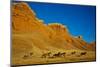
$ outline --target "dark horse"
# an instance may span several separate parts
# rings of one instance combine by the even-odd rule
[[[81,52],[80,55],[77,56],[79,57],[87,54],[87,52]]]
[[[67,53],[63,52],[64,53],[57,52],[59,53],[52,55],[55,57],[65,57],[65,54]]]
[[[82,53],[79,55],[83,56],[81,55],[86,55],[88,53],[86,52],[81,52]]]

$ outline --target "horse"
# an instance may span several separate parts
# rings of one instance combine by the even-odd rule
[[[81,55],[86,55],[88,53],[86,52],[81,52],[82,53],[79,55],[83,56]]]
[[[45,58],[50,56],[51,52],[47,53],[46,53],[42,55],[42,58]]]

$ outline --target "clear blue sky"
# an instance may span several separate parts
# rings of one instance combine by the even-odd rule
[[[28,2],[29,6],[34,10],[38,18],[43,19],[46,24],[51,23],[57,22],[63,24],[68,27],[69,31],[71,34],[71,35],[75,36],[82,35],[84,40],[88,42],[90,42],[95,41],[96,35],[95,37],[96,33],[96,7],[94,6],[76,5],[68,4],[56,4],[44,3],[32,2]]]

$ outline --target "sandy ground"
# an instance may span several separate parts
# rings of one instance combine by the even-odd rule
[[[78,50],[74,51],[76,50],[67,50],[65,56],[58,56],[51,58],[47,56],[48,57],[40,57],[43,55],[38,56],[40,55],[37,56],[33,56],[35,55],[24,57],[26,58],[21,57],[15,58],[16,57],[12,58],[12,65],[21,65],[34,64],[42,64],[55,63],[69,62],[74,62],[87,61],[95,61],[95,52],[93,51],[85,51],[87,53],[84,55],[80,55],[83,51],[84,53],[84,51]],[[73,51],[77,52],[74,54],[72,54]],[[53,52],[56,53],[58,52]],[[65,51],[64,50],[64,52],[65,52]]]

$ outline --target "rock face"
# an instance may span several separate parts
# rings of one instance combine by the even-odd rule
[[[38,21],[36,18],[36,17],[34,12],[30,10],[29,6],[25,3],[20,3],[22,4],[18,3],[20,4],[13,4],[12,9],[12,25],[13,29],[17,31],[17,30],[20,31],[28,31],[26,30],[30,31],[34,30],[34,27],[32,26],[38,25],[36,26],[40,25],[37,23]],[[33,19],[35,20],[30,20]],[[25,18],[26,17],[28,18]],[[20,22],[19,23],[19,21],[20,21]]]
[[[96,50],[96,42],[93,42],[85,46],[87,49],[94,51]]]
[[[37,18],[35,12],[31,10],[31,9],[27,4],[22,2],[23,3],[17,3],[13,4],[12,9],[12,28],[14,33],[15,31],[18,32],[32,32],[36,31],[40,32],[44,35],[50,36],[48,35],[52,34],[53,31],[44,24],[43,23],[42,21]]]
[[[71,35],[70,34],[67,28],[64,25],[61,24],[58,24],[58,23],[52,23],[52,24],[48,24],[49,27],[52,28],[56,33],[53,39],[52,40],[55,41],[55,45],[54,46],[57,44],[57,46],[56,47],[58,47],[58,46],[61,47],[60,45],[63,45],[64,44],[64,46],[63,47],[67,50],[67,49],[79,49],[73,45],[74,42]],[[59,42],[57,43],[57,42]]]
[[[68,30],[64,25],[56,23],[55,23],[48,24],[49,27],[53,29],[54,32],[55,30],[56,36],[61,36],[63,38],[68,37],[66,38],[70,38],[70,32],[69,34]]]
[[[20,2],[22,3],[14,3],[12,6],[12,52],[13,60],[12,58],[13,64],[19,63],[15,60],[21,59],[23,55],[28,53],[33,52],[34,54],[34,56],[38,56],[47,51],[51,51],[68,50],[95,50],[94,47],[95,47],[94,43],[90,43],[93,45],[87,45],[87,44],[82,38],[82,36],[80,36],[76,38],[71,35],[68,30],[64,25],[56,23],[46,25],[42,20],[37,18],[36,15],[36,13],[32,10],[31,9],[26,3]]]

